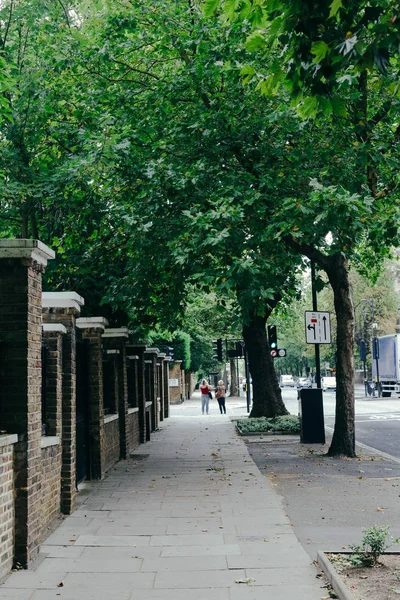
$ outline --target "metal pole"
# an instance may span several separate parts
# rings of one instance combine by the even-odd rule
[[[250,411],[250,380],[249,382],[250,376],[249,370],[248,359],[247,348],[245,347],[244,357],[245,361],[245,367],[246,385],[247,409],[248,414]]]
[[[375,351],[376,369],[376,386],[378,394],[378,397],[381,397],[380,374],[379,376],[379,342],[378,338],[376,334],[376,329],[374,321],[374,301],[372,298],[371,302],[372,322],[372,326],[374,330],[374,336],[373,343]]]
[[[312,299],[313,311],[318,311],[317,304],[317,294],[315,284],[315,264],[313,260],[311,260],[311,271],[312,293]],[[321,383],[320,360],[320,349],[319,344],[315,344],[315,350],[316,372],[316,382],[317,388],[321,388]]]

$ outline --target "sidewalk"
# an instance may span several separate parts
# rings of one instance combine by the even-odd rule
[[[0,599],[5,600],[116,600],[169,600],[320,600],[326,593],[310,558],[300,544],[276,494],[268,480],[262,475],[249,455],[243,441],[238,437],[228,416],[200,416],[196,419],[173,416],[165,422],[149,443],[140,447],[130,460],[119,463],[76,512],[65,520],[45,542],[35,571],[14,572],[0,588]]]

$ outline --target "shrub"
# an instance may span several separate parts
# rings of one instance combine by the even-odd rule
[[[390,527],[376,526],[370,526],[372,527],[362,529],[364,535],[361,544],[356,545],[351,543],[350,548],[352,552],[350,558],[350,562],[355,566],[366,566],[371,567],[376,564],[381,554],[389,547],[399,542],[399,538],[394,538],[388,534]]]
[[[271,418],[262,417],[258,418],[237,419],[237,427],[241,435],[244,435],[252,433],[261,433],[278,431],[288,433],[300,433],[300,427],[299,418],[294,415],[287,415]]]

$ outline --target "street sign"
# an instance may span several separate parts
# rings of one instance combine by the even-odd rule
[[[270,356],[274,358],[277,357],[278,353],[279,352],[275,349],[271,349],[273,350],[270,350]]]
[[[305,311],[305,322],[306,342],[309,344],[327,344],[331,343],[330,312],[312,311]]]
[[[278,356],[281,357],[286,357],[286,349],[279,349],[278,352]]]

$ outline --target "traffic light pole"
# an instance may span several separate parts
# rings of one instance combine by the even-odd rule
[[[250,376],[248,360],[247,348],[245,347],[244,357],[245,363],[246,388],[247,409],[248,414],[250,411],[250,404],[251,400],[250,391]]]
[[[315,264],[313,260],[311,260],[311,272],[312,294],[312,299],[313,311],[318,311],[317,304],[317,295],[315,281]],[[315,344],[315,350],[316,372],[316,380],[317,388],[321,388],[321,382],[320,359],[320,349],[319,344]]]

